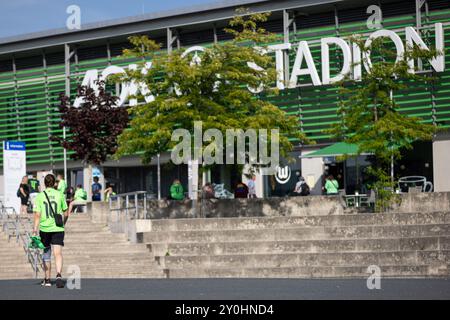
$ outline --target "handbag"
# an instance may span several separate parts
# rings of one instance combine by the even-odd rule
[[[49,205],[52,215],[54,218],[56,226],[60,227],[64,227],[63,215],[55,213],[48,197],[47,193],[44,191],[43,191],[45,195]]]

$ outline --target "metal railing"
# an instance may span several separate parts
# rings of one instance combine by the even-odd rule
[[[149,213],[149,209],[152,210],[154,209],[150,203],[150,209],[147,201],[157,199],[154,193],[143,191],[136,191],[134,192],[125,193],[112,196],[109,199],[109,205],[108,224],[118,222],[124,222],[135,219],[151,219],[151,215]],[[203,190],[198,190],[199,195],[198,199],[192,200],[193,211],[198,213],[194,213],[194,216],[199,217],[203,217],[201,205],[198,209],[197,207],[203,200],[201,192]]]
[[[145,219],[147,215],[147,191],[138,191],[134,192],[119,194],[109,197],[109,206],[110,212],[120,212],[124,211],[126,218],[133,218],[137,219],[141,218]]]
[[[33,269],[34,277],[37,278],[40,266],[43,271],[43,264],[42,255],[39,249],[33,249],[28,247],[31,239],[30,228],[31,230],[31,223],[26,224],[21,217],[21,216],[16,213],[14,208],[4,207],[0,201],[0,218],[2,221],[3,228],[3,232],[8,236],[8,242],[11,238],[15,238],[15,240],[23,249],[27,259]],[[7,211],[11,210],[11,212]]]

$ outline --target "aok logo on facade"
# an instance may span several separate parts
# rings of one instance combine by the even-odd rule
[[[297,87],[299,76],[310,76],[312,85],[317,86],[331,84],[341,80],[348,74],[355,80],[361,80],[363,65],[366,72],[370,72],[371,63],[369,56],[363,58],[363,54],[357,45],[337,37],[327,37],[320,40],[321,52],[321,78],[315,64],[307,41],[299,41],[297,48],[296,57],[290,73],[290,78],[285,80],[284,63],[284,52],[293,49],[293,45],[289,43],[284,43],[268,46],[268,52],[274,52],[277,75],[276,85],[280,90]],[[417,45],[420,49],[430,50],[421,37],[413,27],[406,27],[404,31],[405,35],[405,44],[396,32],[389,30],[381,29],[370,34],[366,41],[366,46],[370,46],[373,40],[380,37],[387,37],[393,42],[396,48],[397,60],[402,58],[406,49]],[[121,84],[118,106],[123,106],[130,96],[135,96],[140,92],[148,103],[155,99],[145,83],[130,82]],[[436,23],[434,27],[435,33],[435,48],[439,55],[429,61],[431,66],[435,72],[443,72],[445,68],[444,41],[443,23]],[[96,89],[96,80],[106,80],[110,75],[124,73],[125,71],[122,67],[114,66],[108,66],[100,75],[97,69],[87,71],[81,84]],[[342,68],[335,76],[330,76],[330,57],[329,53],[331,44],[336,46],[342,51]],[[186,50],[184,54],[196,51],[203,51],[204,47],[196,46]],[[146,62],[141,72],[145,75],[151,67],[152,63]],[[129,106],[137,106],[137,99],[130,99]],[[409,61],[410,72],[414,72],[414,60]],[[77,98],[74,103],[75,108],[79,106],[82,102],[81,98]],[[131,64],[128,68],[132,70],[137,70],[137,64]],[[249,67],[260,68],[253,63],[249,62]],[[249,89],[255,92],[259,90]]]

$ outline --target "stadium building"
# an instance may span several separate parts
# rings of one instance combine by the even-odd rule
[[[443,129],[432,142],[417,142],[415,146],[395,168],[396,176],[422,175],[433,183],[436,191],[450,191],[450,60],[450,1],[446,0],[261,0],[243,0],[239,1],[223,1],[213,4],[98,23],[82,25],[81,30],[60,29],[0,39],[0,140],[25,141],[28,173],[43,171],[63,172],[67,167],[67,177],[71,186],[82,182],[88,190],[93,175],[99,175],[103,181],[112,182],[119,193],[141,190],[157,193],[157,162],[161,163],[161,193],[165,196],[173,179],[177,177],[187,184],[187,167],[168,165],[170,154],[163,154],[149,165],[143,166],[138,155],[108,161],[98,168],[86,167],[70,158],[58,144],[49,138],[55,135],[63,136],[58,109],[60,92],[70,94],[73,102],[77,86],[112,66],[125,68],[136,61],[120,58],[123,49],[129,47],[127,36],[144,33],[161,44],[163,50],[207,46],[212,43],[229,40],[230,36],[223,30],[238,7],[245,6],[252,12],[271,12],[270,20],[263,27],[279,35],[279,43],[290,43],[292,48],[280,50],[284,80],[290,78],[300,41],[307,41],[317,73],[318,80],[308,74],[300,76],[295,87],[284,90],[271,100],[282,109],[298,118],[299,128],[318,143],[312,146],[296,146],[293,154],[297,162],[290,164],[292,175],[288,183],[280,184],[271,177],[259,177],[259,195],[283,195],[295,185],[296,172],[300,172],[312,186],[315,194],[320,194],[324,172],[334,173],[349,192],[353,192],[367,162],[364,156],[356,160],[337,161],[336,156],[343,152],[324,130],[337,120],[336,111],[339,98],[336,89],[324,79],[321,50],[321,39],[328,37],[343,37],[355,34],[371,35],[375,30],[368,27],[368,18],[373,14],[367,7],[377,4],[382,12],[381,29],[393,31],[405,45],[406,34],[412,28],[429,48],[439,47],[439,40],[446,51],[444,59],[430,70],[437,77],[433,83],[412,85],[404,92],[395,92],[394,96],[402,112],[418,117]],[[229,188],[240,177],[222,168],[210,173],[210,179],[214,182],[224,181]],[[330,49],[331,73],[342,69],[342,52]],[[119,94],[122,86],[118,84],[112,90]],[[0,182],[0,195],[4,185]]]

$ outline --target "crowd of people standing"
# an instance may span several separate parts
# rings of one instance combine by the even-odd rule
[[[20,199],[21,204],[19,213],[24,215],[32,211],[30,207],[34,207],[35,200],[38,194],[43,190],[41,187],[40,182],[35,175],[27,175],[22,177],[19,187],[17,191],[17,195]],[[58,174],[55,178],[55,184],[51,187],[63,194],[70,210],[77,208],[76,206],[76,202],[88,201],[88,196],[86,191],[81,184],[76,185],[76,187],[68,186],[62,174]],[[102,201],[102,193],[104,201],[108,201],[110,197],[115,196],[114,187],[113,185],[108,183],[104,191],[102,186],[99,182],[99,178],[95,175],[91,188],[92,196],[91,201]]]

